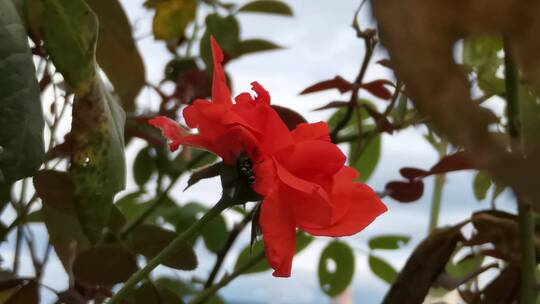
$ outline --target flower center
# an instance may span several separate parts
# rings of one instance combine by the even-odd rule
[[[254,174],[252,170],[252,163],[248,156],[246,154],[242,154],[238,157],[237,162],[237,168],[241,176],[250,184],[254,184],[256,180]]]

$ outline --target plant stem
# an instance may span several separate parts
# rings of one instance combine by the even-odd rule
[[[264,251],[254,256],[243,265],[237,269],[230,275],[226,275],[216,284],[210,287],[205,289],[195,296],[188,304],[197,304],[205,302],[209,298],[217,292],[217,291],[225,286],[237,277],[259,262],[265,256],[265,252]]]
[[[133,289],[138,282],[146,277],[154,269],[162,263],[166,259],[170,257],[179,247],[183,245],[199,232],[207,224],[224,210],[231,205],[228,197],[223,196],[218,203],[205,213],[203,217],[196,222],[185,231],[177,237],[158,254],[148,262],[146,266],[141,269],[131,276],[116,294],[110,299],[109,304],[118,304],[126,295],[131,289]]]
[[[235,225],[233,229],[231,230],[225,243],[223,247],[217,254],[216,261],[204,286],[205,289],[211,287],[214,282],[215,278],[221,267],[227,254],[235,241],[240,234],[246,226],[251,220],[253,216],[253,211],[247,214],[246,214],[243,220]]]
[[[537,267],[536,261],[534,217],[530,202],[522,198],[518,198],[518,221],[520,248],[521,253],[520,266],[521,275],[520,279],[520,303],[525,304],[535,304],[537,295],[536,284],[536,279],[535,275]],[[512,150],[519,153],[525,151],[525,143],[521,134],[520,100],[519,91],[519,81],[518,72],[513,62],[512,55],[506,39],[504,44],[505,60],[505,79],[507,108],[508,128],[508,132],[512,140]]]
[[[435,176],[434,187],[431,205],[431,209],[428,233],[432,231],[437,227],[441,204],[443,191],[445,183],[445,174],[439,174]],[[446,155],[447,151],[448,143],[442,138],[438,148],[439,159],[441,159]]]

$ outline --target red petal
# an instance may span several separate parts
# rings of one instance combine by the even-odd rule
[[[162,130],[163,135],[171,141],[169,145],[170,150],[173,151],[177,149],[179,145],[187,145],[208,150],[209,151],[217,154],[216,148],[212,142],[201,136],[197,135],[186,135],[181,127],[175,121],[163,116],[159,116],[155,118],[148,121],[149,124],[159,128]]]
[[[293,144],[291,134],[287,127],[273,108],[263,101],[258,102],[246,93],[244,93],[237,96],[236,100],[237,102],[232,108],[233,112],[235,112],[237,116],[242,118],[245,122],[245,126],[247,126],[251,129],[255,130],[265,136],[259,136],[259,139],[269,154],[273,154],[274,152]],[[264,90],[261,86],[258,90]]]
[[[271,189],[275,187],[276,177],[276,169],[273,161],[271,158],[267,158],[262,161],[253,164],[253,171],[256,178],[255,182],[252,186],[253,190],[263,196],[267,195]]]
[[[283,150],[276,154],[276,157],[282,166],[295,175],[309,180],[311,176],[322,174],[332,176],[338,172],[343,166],[347,158],[338,147],[334,143],[318,140],[306,140],[300,142],[295,145]]]
[[[336,213],[342,213],[341,218],[331,225],[319,228],[301,228],[305,231],[311,234],[321,236],[331,236],[335,237],[352,235],[362,230],[372,222],[381,214],[387,210],[386,206],[382,203],[374,191],[365,184],[357,183],[348,183],[348,185],[332,195],[332,200]]]
[[[163,136],[164,136],[173,142],[178,141],[183,137],[184,132],[180,125],[176,122],[168,117],[163,116],[159,116],[152,119],[148,120],[148,123],[153,126],[160,128],[162,132]],[[171,151],[176,150],[178,146],[174,146],[170,146]]]
[[[231,95],[228,87],[226,81],[223,69],[221,64],[223,60],[223,53],[214,38],[215,37],[211,37],[211,44],[213,56],[213,72],[212,95],[212,99],[214,103],[221,104],[232,104]]]
[[[289,277],[291,272],[292,262],[295,251],[295,241],[296,231],[294,219],[288,207],[282,199],[278,188],[265,197],[261,207],[260,224],[265,245],[267,259],[271,267],[274,269],[273,276],[280,277]]]
[[[299,142],[307,140],[319,140],[330,141],[329,130],[327,123],[323,122],[316,123],[304,123],[298,124],[296,128],[292,131],[292,135],[295,142]]]

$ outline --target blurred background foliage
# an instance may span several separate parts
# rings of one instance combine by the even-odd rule
[[[181,122],[181,110],[198,98],[210,98],[212,65],[209,37],[214,36],[225,53],[224,65],[239,58],[261,52],[278,50],[283,47],[264,38],[241,39],[241,24],[236,17],[243,14],[276,15],[294,19],[292,8],[285,1],[257,0],[239,3],[210,0],[146,0],[143,6],[153,13],[151,37],[166,45],[170,58],[159,83],[148,83],[142,57],[132,33],[132,27],[119,0],[0,0],[0,200],[0,210],[16,215],[0,227],[0,237],[5,241],[10,234],[15,234],[13,265],[3,264],[0,274],[0,303],[40,303],[40,290],[49,289],[58,303],[103,303],[114,291],[114,286],[127,280],[146,259],[150,259],[208,210],[207,204],[194,201],[181,204],[169,193],[180,179],[219,161],[212,154],[184,147],[171,154],[159,132],[146,124],[148,119],[161,114]],[[322,250],[317,267],[321,292],[336,300],[349,288],[355,272],[355,253],[359,250],[366,255],[371,272],[390,287],[384,303],[419,303],[455,294],[466,303],[511,303],[518,299],[522,259],[517,231],[521,228],[517,216],[497,209],[497,199],[510,183],[508,177],[487,165],[454,135],[446,132],[448,125],[425,105],[408,95],[411,81],[398,78],[365,80],[366,70],[376,64],[401,73],[399,59],[371,60],[380,43],[377,29],[361,25],[357,13],[370,7],[361,5],[350,17],[357,37],[364,45],[362,62],[358,63],[356,79],[346,79],[339,75],[307,86],[300,94],[310,94],[333,89],[350,96],[345,100],[332,100],[316,110],[334,110],[328,121],[332,139],[348,153],[348,163],[360,171],[359,181],[368,182],[380,159],[384,134],[391,135],[408,128],[419,128],[440,159],[428,169],[404,163],[398,180],[389,180],[384,189],[376,189],[381,197],[412,204],[424,195],[424,178],[434,176],[428,235],[414,250],[401,270],[395,267],[386,259],[387,252],[400,250],[413,238],[397,228],[395,233],[377,235],[368,240],[367,249],[359,249],[345,240],[330,240]],[[216,291],[236,276],[262,272],[269,269],[254,227],[252,231],[252,244],[246,243],[229,274],[223,276],[223,262],[241,233],[249,228],[258,206],[251,204],[233,208],[211,222],[196,238],[163,264],[167,267],[187,273],[203,263],[212,265],[207,276],[150,276],[131,293],[125,303],[180,303],[192,301],[203,290],[213,289],[209,303],[226,302]],[[509,79],[509,60],[501,35],[468,35],[456,43],[461,47],[449,51],[470,84],[471,105],[489,117],[489,136],[508,150],[519,135],[534,146],[540,120],[537,94],[523,83],[513,86]],[[460,170],[475,170],[473,193],[477,201],[490,200],[490,208],[468,216],[452,227],[437,228],[446,175]],[[494,113],[486,103],[509,101],[509,89],[519,90],[521,114],[518,135],[511,133],[513,120],[504,113]],[[43,271],[60,271],[45,268],[53,251],[58,256],[68,277],[67,290],[53,290],[42,283]],[[136,99],[145,87],[160,96],[158,110],[151,110]],[[35,276],[20,276],[21,246],[28,246]],[[286,107],[274,107],[290,127],[303,120],[301,115]],[[36,246],[36,237],[29,226],[44,224],[49,235],[45,248]],[[136,140],[144,142],[131,163],[126,163],[125,150]],[[193,248],[198,241],[217,258],[201,260]],[[297,253],[309,246],[314,238],[298,231]],[[136,184],[129,192],[116,195],[125,188],[127,171]],[[487,278],[479,278],[487,269],[499,268]],[[536,228],[532,236],[533,247],[537,244]],[[237,221],[230,225],[229,214]],[[458,125],[460,117],[452,117]]]

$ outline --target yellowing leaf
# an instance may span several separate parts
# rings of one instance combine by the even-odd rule
[[[196,0],[170,0],[160,2],[155,5],[156,11],[153,21],[153,32],[156,39],[168,40],[182,37],[184,34],[184,30],[191,20],[192,21],[195,16],[196,8]]]

